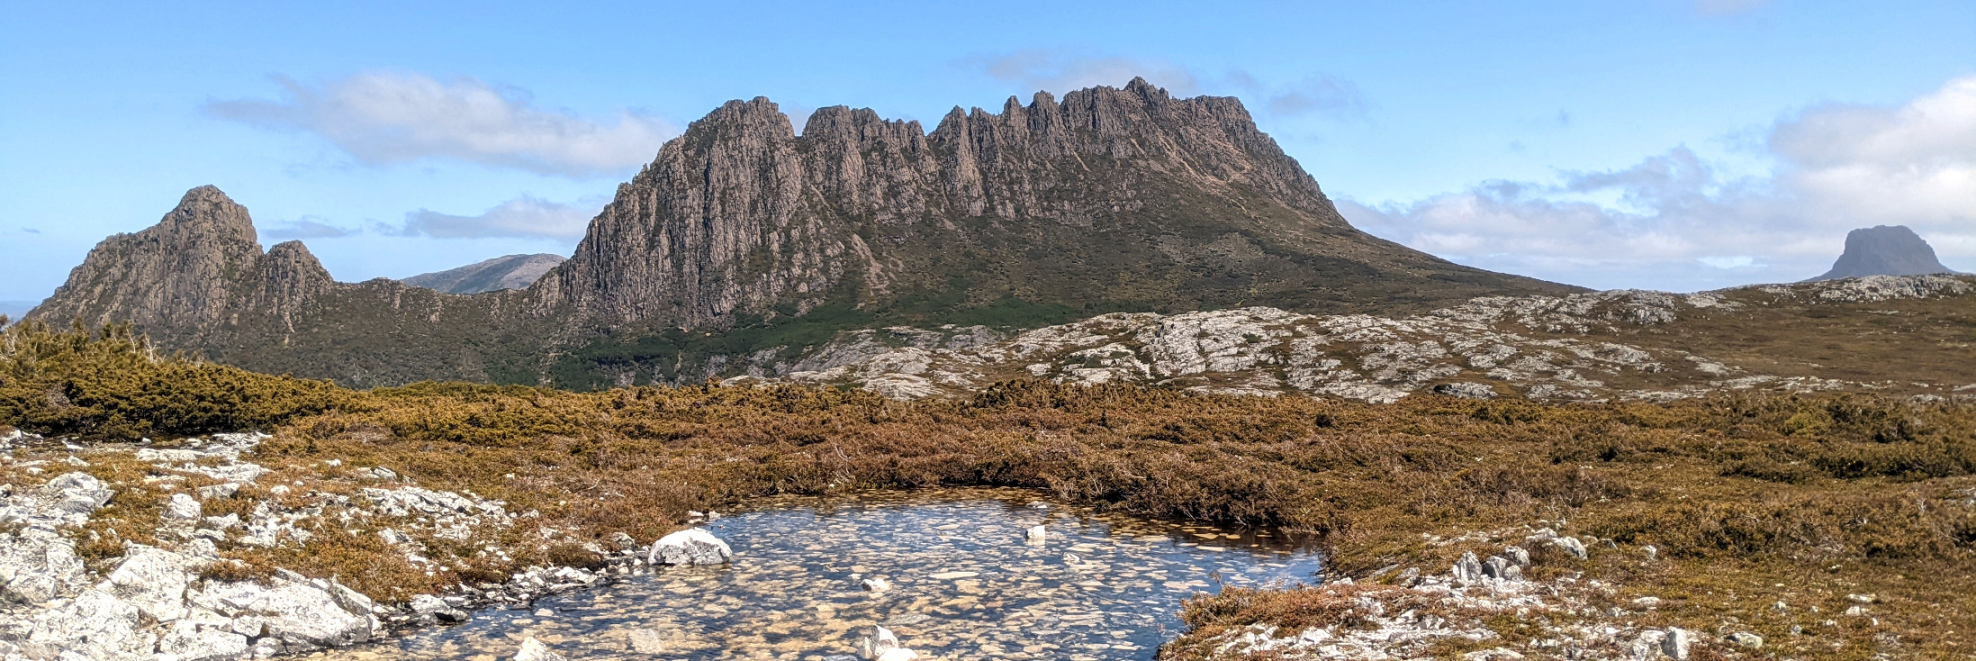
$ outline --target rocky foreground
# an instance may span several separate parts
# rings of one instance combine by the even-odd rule
[[[12,430],[0,438],[5,470],[53,477],[34,489],[0,494],[0,623],[0,660],[217,661],[268,657],[362,644],[401,628],[464,621],[475,608],[525,605],[543,595],[595,586],[649,566],[718,564],[732,557],[725,544],[698,529],[679,531],[644,548],[620,533],[617,549],[594,549],[607,562],[597,569],[532,567],[500,583],[462,584],[453,594],[415,596],[399,605],[384,605],[332,578],[311,578],[277,567],[267,576],[229,578],[239,562],[220,558],[215,541],[263,548],[298,547],[323,526],[374,526],[390,550],[431,572],[451,569],[426,559],[414,535],[482,545],[481,553],[505,554],[511,550],[491,541],[491,534],[537,515],[508,513],[501,503],[465,494],[419,488],[383,467],[343,467],[352,479],[368,484],[354,497],[271,481],[269,468],[242,459],[265,435],[223,434],[188,441],[179,449],[69,447],[64,460],[13,461],[16,448],[47,448],[51,441]],[[87,563],[78,546],[104,541],[99,532],[84,527],[129,486],[109,484],[83,471],[94,461],[134,461],[146,466],[144,482],[170,492],[152,545],[124,540],[120,556]],[[205,516],[208,506],[247,497],[242,488],[258,484],[252,504],[227,503],[251,515]],[[226,481],[178,490],[170,484]],[[557,534],[553,528],[537,528],[542,539]]]
[[[1502,396],[1569,401],[1633,400],[1663,402],[1726,391],[1760,389],[1789,391],[1874,390],[1915,385],[1911,377],[1863,380],[1765,372],[1682,339],[1682,330],[1702,317],[1740,315],[1789,306],[1817,310],[1893,301],[1966,300],[1976,289],[1970,278],[1937,276],[1881,276],[1795,285],[1772,285],[1690,294],[1621,290],[1563,296],[1487,297],[1416,316],[1393,318],[1361,314],[1318,316],[1260,307],[1177,314],[1117,313],[1005,336],[986,327],[896,328],[852,332],[794,362],[758,365],[728,382],[777,381],[859,387],[899,399],[966,396],[1002,379],[1028,377],[1076,384],[1133,383],[1220,393],[1271,395],[1294,393],[1388,403],[1424,390],[1478,400]],[[1976,383],[1919,384],[1946,395],[1976,391]],[[1853,314],[1900,314],[1884,310]]]

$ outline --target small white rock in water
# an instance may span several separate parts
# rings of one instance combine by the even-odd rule
[[[1028,528],[1025,532],[1025,540],[1029,543],[1036,544],[1046,542],[1047,532],[1046,527],[1042,525],[1038,525]]]
[[[1031,501],[1026,506],[1031,509],[1044,510],[1048,509],[1049,505],[1041,501]]]
[[[1063,561],[1068,565],[1082,564],[1082,558],[1072,553],[1065,553],[1063,556]]]
[[[888,661],[895,659],[911,659],[917,655],[901,657],[888,656],[890,653],[904,649],[894,633],[882,626],[874,626],[874,630],[860,639],[859,651],[861,656],[866,659]]]
[[[861,583],[861,587],[866,591],[873,592],[884,592],[890,590],[892,586],[888,581],[883,578],[876,577],[864,579]]]
[[[647,563],[670,565],[710,565],[730,562],[733,554],[730,546],[702,528],[690,528],[666,535],[654,543],[648,555]]]
[[[655,630],[648,628],[632,629],[627,635],[627,644],[632,652],[643,654],[659,654],[664,652],[661,635]]]
[[[555,653],[534,637],[529,637],[523,641],[517,653],[513,658],[513,661],[565,661],[564,657]]]
[[[553,610],[546,608],[539,608],[533,612],[533,616],[546,618],[555,616],[555,612]]]

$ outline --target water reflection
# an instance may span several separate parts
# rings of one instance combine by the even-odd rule
[[[547,618],[526,610],[483,612],[461,626],[420,631],[396,640],[332,654],[333,658],[491,660],[511,657],[521,640],[533,635],[570,659],[800,659],[850,661],[860,629],[881,622],[896,632],[906,646],[935,659],[1144,659],[1177,632],[1180,600],[1220,585],[1256,585],[1311,581],[1318,568],[1318,556],[1272,533],[1169,525],[1057,505],[1031,507],[1036,494],[1006,490],[951,490],[833,500],[791,499],[761,503],[759,509],[722,518],[706,526],[736,550],[732,567],[677,569],[637,576],[601,589],[543,599],[534,606],[555,611]],[[877,595],[860,589],[861,579],[886,578],[893,588]],[[1025,528],[1045,524],[1049,535],[1040,545],[1024,541]],[[632,637],[659,644],[659,654],[632,652]]]

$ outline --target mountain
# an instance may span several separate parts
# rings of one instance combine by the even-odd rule
[[[592,221],[574,255],[526,288],[459,296],[385,280],[335,283],[300,243],[283,243],[261,253],[247,211],[213,188],[195,189],[156,227],[107,239],[33,317],[53,322],[130,320],[168,346],[241,366],[372,386],[435,378],[571,386],[690,381],[787,365],[844,330],[903,324],[1033,328],[1115,311],[1179,312],[1259,305],[1306,313],[1418,312],[1484,295],[1569,294],[1575,288],[1460,266],[1357,231],[1340,216],[1313,178],[1258,129],[1238,99],[1223,97],[1177,99],[1137,78],[1123,89],[1100,87],[1006,103],[1000,113],[955,108],[929,133],[916,122],[885,120],[869,109],[823,108],[811,115],[800,136],[776,105],[764,98],[726,103],[668,142]]]
[[[1956,273],[1940,263],[1932,247],[1906,226],[1882,226],[1854,230],[1848,233],[1844,251],[1829,271],[1807,281],[1815,281],[1881,275],[1905,276]]]
[[[473,294],[508,289],[524,289],[566,259],[554,253],[504,256],[453,269],[403,278],[405,284],[453,294]]]

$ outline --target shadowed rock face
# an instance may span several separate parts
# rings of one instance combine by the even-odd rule
[[[452,294],[472,294],[509,289],[524,289],[566,259],[554,253],[504,256],[449,270],[412,276],[402,279],[405,284]]]
[[[261,252],[247,211],[210,186],[194,190],[156,227],[106,240],[34,316],[54,323],[132,321],[170,349],[195,350],[229,364],[369,386],[433,379],[598,385],[584,374],[659,374],[664,380],[693,381],[730,372],[744,358],[771,349],[787,354],[849,326],[959,323],[1030,328],[1116,310],[1183,311],[1262,304],[1300,312],[1423,311],[1485,294],[1569,294],[1570,287],[1463,267],[1359,232],[1340,217],[1312,177],[1257,128],[1239,101],[1225,96],[1176,99],[1140,79],[1121,89],[1099,87],[1020,103],[1011,97],[999,113],[955,108],[928,134],[917,123],[885,120],[869,109],[823,108],[797,136],[786,115],[767,99],[728,102],[675,138],[599,212],[574,255],[524,288],[456,296],[388,280],[336,284],[299,242]],[[770,324],[818,326],[722,339],[722,331]]]
[[[1844,252],[1829,271],[1807,281],[1814,281],[1882,275],[1898,276],[1944,274],[1956,273],[1941,264],[1931,246],[1905,226],[1877,226],[1853,230],[1848,233]]]

